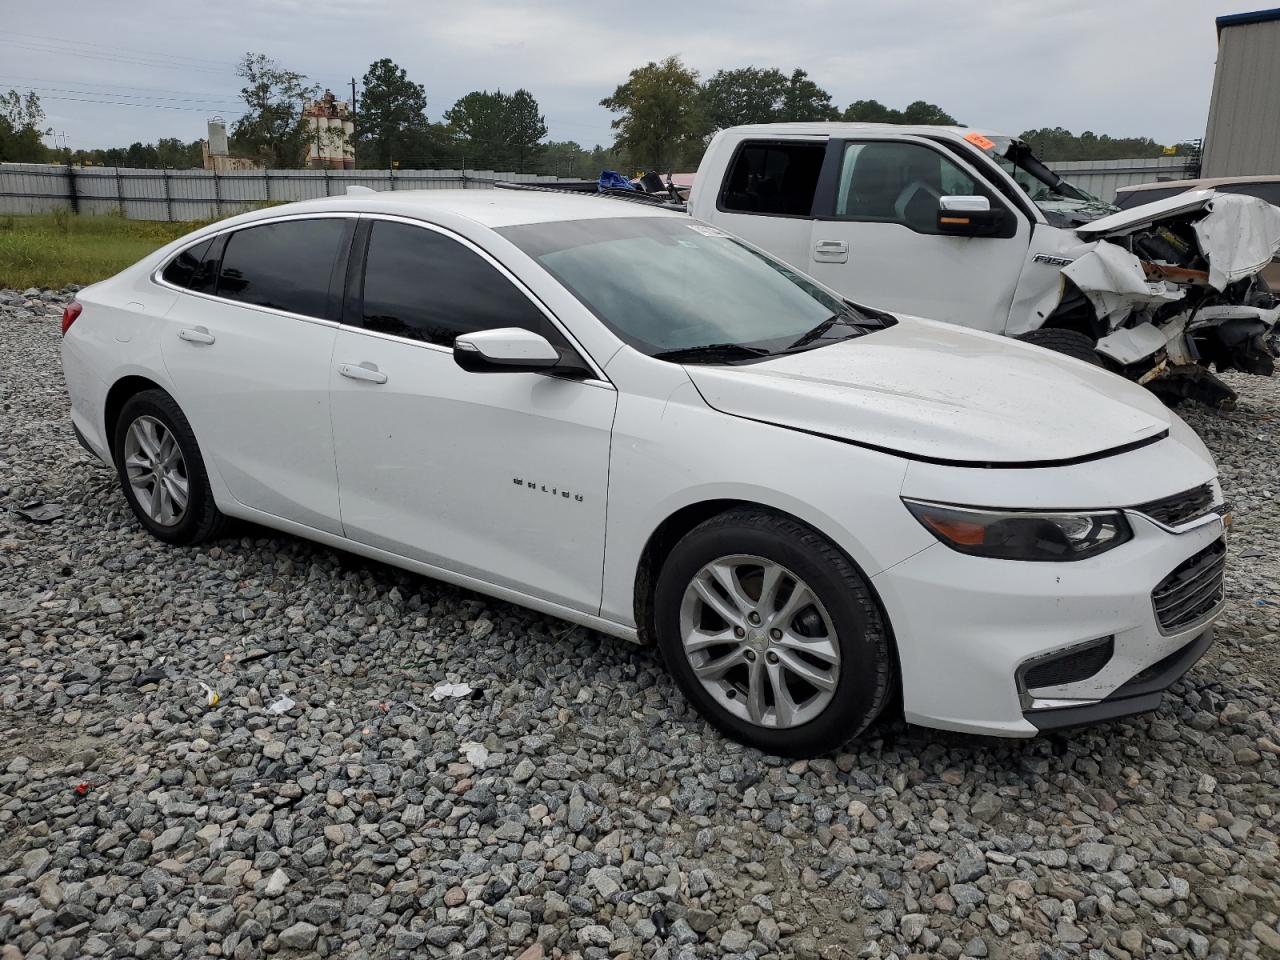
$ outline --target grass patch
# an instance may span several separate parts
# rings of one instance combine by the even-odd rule
[[[47,215],[25,216],[0,216],[0,288],[25,289],[31,287],[60,288],[70,283],[85,285],[104,279],[131,265],[158,248],[197,228],[202,223],[138,221],[126,219],[118,215],[86,216],[60,211]]]

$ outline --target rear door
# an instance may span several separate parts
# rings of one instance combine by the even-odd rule
[[[1032,224],[1023,212],[1014,210],[965,160],[929,139],[892,134],[833,141],[815,203],[806,271],[855,302],[994,332],[1005,331],[1012,297],[1027,256]],[[943,235],[936,226],[940,197],[949,195],[986,196],[992,206],[1012,211],[1011,226],[1004,237],[963,237]]]
[[[816,139],[750,139],[737,145],[715,199],[714,211],[706,210],[705,219],[757,245],[803,272],[808,268],[811,227],[810,219],[826,151],[826,138]]]
[[[341,267],[356,221],[354,217],[293,217],[250,226],[226,234],[190,256],[176,258],[161,275],[162,282],[183,290],[165,320],[161,349],[178,402],[191,423],[207,466],[218,474],[234,498],[246,507],[330,533],[341,533],[329,403],[329,373],[341,296]]]

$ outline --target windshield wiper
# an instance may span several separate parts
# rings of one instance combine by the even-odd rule
[[[808,345],[822,338],[838,323],[843,323],[849,326],[853,325],[849,319],[840,313],[836,313],[803,334],[786,348],[787,351],[792,351]]]
[[[745,360],[768,356],[771,352],[764,348],[732,343],[715,343],[703,345],[686,347],[664,351],[653,355],[656,359],[678,362],[708,362]]]

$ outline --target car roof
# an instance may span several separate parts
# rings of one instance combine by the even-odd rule
[[[967,134],[977,134],[989,137],[1008,137],[997,131],[960,125],[920,125],[856,122],[819,121],[744,125],[729,128],[724,132],[747,136],[789,136],[836,137],[855,136],[859,134],[892,132],[905,135],[942,135],[963,140]]]
[[[1204,178],[1190,180],[1156,181],[1117,187],[1117,193],[1153,189],[1168,189],[1175,188],[1187,190],[1196,189],[1209,189],[1219,186],[1235,184],[1280,182],[1280,175],[1253,175],[1247,176]]]
[[[241,223],[278,216],[283,214],[335,212],[392,214],[427,219],[443,214],[464,217],[490,229],[523,224],[575,220],[631,217],[684,216],[678,212],[636,201],[618,200],[593,194],[576,194],[563,191],[477,188],[473,189],[431,189],[352,193],[270,207],[238,218]]]

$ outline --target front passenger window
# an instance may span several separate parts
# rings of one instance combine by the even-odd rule
[[[838,219],[898,223],[920,233],[938,234],[937,217],[941,197],[957,195],[983,195],[996,202],[989,192],[959,166],[937,151],[914,143],[888,142],[848,143],[843,157],[835,212]]]
[[[371,228],[364,275],[361,321],[363,328],[451,348],[458,334],[515,326],[540,333],[556,343],[545,317],[524,293],[482,257],[459,242],[433,230],[393,221],[375,221]]]

